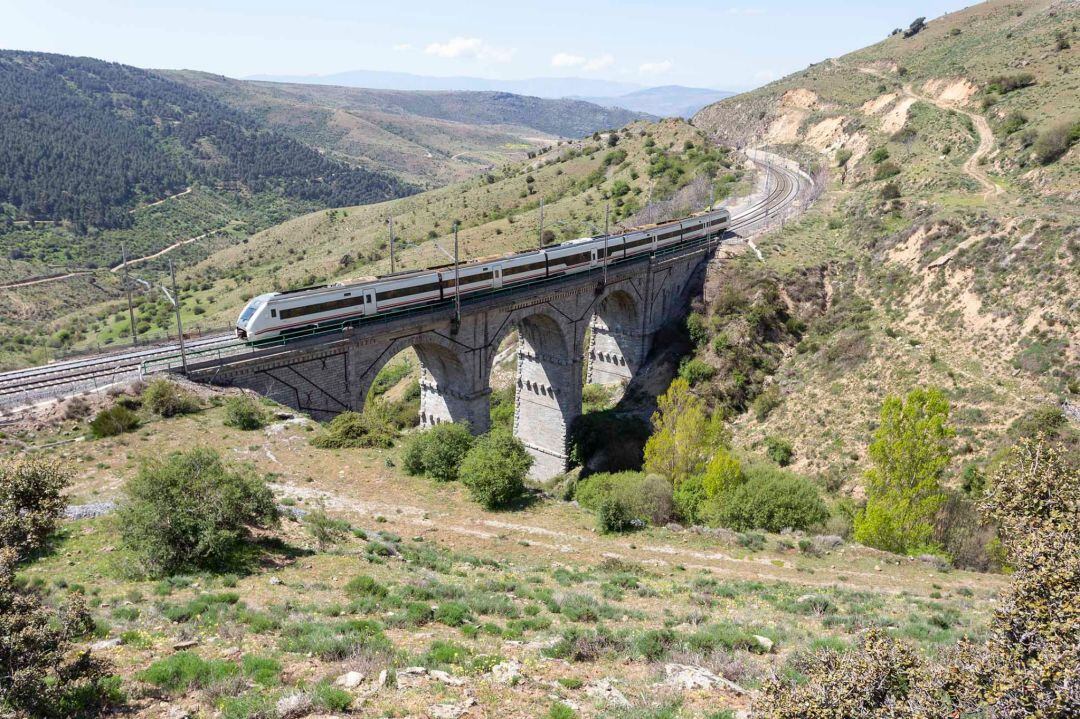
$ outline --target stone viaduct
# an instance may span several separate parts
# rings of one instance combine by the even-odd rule
[[[400,351],[413,347],[421,362],[421,425],[466,421],[476,433],[489,429],[490,376],[498,347],[514,329],[518,330],[514,431],[534,456],[533,477],[548,478],[567,470],[569,428],[582,411],[582,381],[607,384],[627,382],[644,362],[657,331],[667,323],[681,321],[690,294],[699,288],[703,262],[717,244],[709,246],[686,250],[673,256],[649,258],[610,268],[605,279],[601,269],[491,295],[462,299],[459,323],[453,307],[438,306],[426,312],[371,322],[337,333],[188,365],[191,380],[248,388],[323,421],[345,410],[361,411],[377,372]]]

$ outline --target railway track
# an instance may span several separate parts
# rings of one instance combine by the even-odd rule
[[[89,391],[99,391],[113,385],[134,380],[139,377],[144,363],[157,359],[175,356],[179,351],[178,344],[167,344],[99,355],[7,372],[0,373],[0,413],[10,413],[18,409]],[[767,166],[773,180],[765,197],[749,205],[733,215],[730,230],[733,234],[745,236],[763,227],[769,218],[777,216],[791,207],[798,197],[807,179],[783,165],[756,159],[757,164]],[[186,344],[189,351],[201,353],[215,349],[224,352],[243,347],[232,335],[224,334],[189,340]]]

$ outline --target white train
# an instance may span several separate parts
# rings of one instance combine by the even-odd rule
[[[253,343],[272,338],[306,334],[319,330],[355,326],[367,317],[387,315],[422,306],[455,301],[455,270],[452,266],[397,273],[371,280],[263,294],[252,299],[240,314],[236,326],[237,337]],[[725,209],[716,209],[674,222],[633,230],[624,234],[583,238],[533,251],[461,264],[457,271],[460,281],[460,297],[464,297],[595,269],[678,249],[685,246],[718,241],[729,228],[731,214]]]

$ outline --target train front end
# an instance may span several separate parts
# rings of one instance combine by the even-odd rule
[[[266,309],[269,299],[275,296],[275,293],[268,293],[256,297],[250,300],[238,317],[236,324],[236,335],[238,339],[250,342],[256,335],[265,333],[264,325],[268,319]]]

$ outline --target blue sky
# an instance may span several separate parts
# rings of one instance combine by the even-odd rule
[[[739,90],[753,87],[813,63],[872,43],[920,15],[932,18],[971,4],[955,0],[896,1],[774,0],[759,2],[684,0],[548,0],[544,3],[503,0],[472,2],[306,0],[302,2],[205,0],[158,2],[71,0],[4,0],[0,18],[0,47],[86,55],[145,67],[197,69],[238,77],[256,74],[324,74],[357,69],[402,71],[428,75],[466,75],[502,79],[548,76],[594,77],[649,85],[680,84]]]

